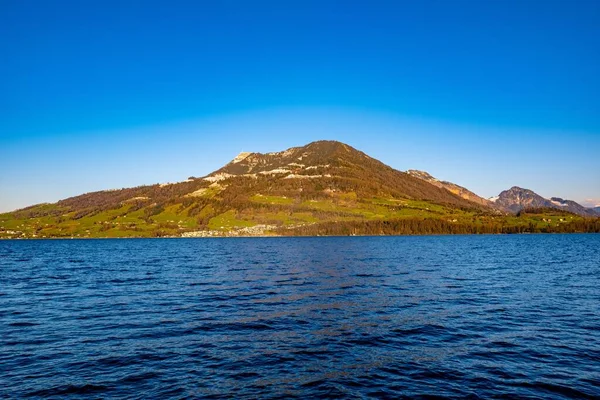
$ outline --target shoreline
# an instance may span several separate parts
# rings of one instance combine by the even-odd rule
[[[143,236],[119,237],[57,237],[35,238],[25,238],[21,237],[15,238],[0,238],[0,241],[28,241],[37,240],[41,241],[64,240],[125,240],[129,239],[140,240],[173,239],[233,239],[237,238],[241,239],[256,238],[264,239],[269,238],[329,238],[334,237],[338,238],[361,237],[404,237],[427,236],[509,236],[532,235],[579,235],[583,234],[588,235],[600,234],[597,232],[537,232],[533,233],[529,232],[519,232],[515,233],[438,233],[430,234],[426,233],[404,234],[382,234],[378,235],[368,234],[338,235],[245,235],[197,236],[188,236],[190,237],[178,236],[144,237]]]

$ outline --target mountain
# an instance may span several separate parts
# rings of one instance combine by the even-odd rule
[[[573,201],[554,197],[547,199],[530,190],[515,186],[502,192],[496,197],[489,200],[499,206],[510,210],[516,213],[524,209],[541,208],[553,208],[579,215],[592,217],[597,215],[592,210],[588,209]]]
[[[410,175],[425,181],[435,186],[445,189],[458,196],[469,201],[473,202],[485,207],[502,210],[502,208],[497,204],[487,199],[482,198],[471,191],[463,187],[451,182],[439,180],[428,173],[424,171],[414,170],[405,171]]]
[[[236,236],[285,235],[411,234],[422,233],[494,233],[572,231],[600,231],[600,222],[570,217],[560,219],[559,211],[507,219],[471,192],[448,183],[444,185],[394,169],[346,144],[334,141],[320,141],[274,153],[242,153],[221,168],[203,177],[190,177],[185,181],[87,193],[50,204],[40,204],[0,215],[0,238],[75,237]]]
[[[600,215],[600,206],[599,206],[592,208],[593,211],[598,215]]]
[[[525,189],[515,186],[507,190],[503,191],[496,197],[489,200],[500,206],[510,210],[515,213],[516,213],[526,208],[552,208],[556,206],[553,203],[534,192],[528,189]]]
[[[330,193],[341,192],[355,192],[358,197],[379,196],[431,201],[436,203],[469,208],[481,208],[480,206],[447,191],[424,182],[406,173],[394,169],[343,143],[332,141],[317,141],[302,147],[294,147],[281,152],[263,154],[259,153],[242,153],[225,166],[202,179],[215,182],[233,178],[252,178],[267,177],[277,182],[276,191],[280,194],[298,196],[298,182],[302,182],[303,190],[316,191],[323,190]]]

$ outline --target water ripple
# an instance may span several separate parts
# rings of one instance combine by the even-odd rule
[[[529,398],[534,399],[600,398],[600,235],[525,235],[503,236],[137,240],[0,241],[0,397],[13,398],[261,398]]]

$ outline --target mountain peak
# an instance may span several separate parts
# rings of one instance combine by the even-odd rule
[[[349,146],[344,143],[339,141],[333,140],[318,140],[309,143],[304,146],[302,146],[306,148],[316,146],[338,146],[336,147],[345,146]]]
[[[332,154],[339,151],[350,152],[359,152],[359,151],[344,143],[338,141],[332,140],[320,140],[309,143],[301,148],[306,151],[311,152],[323,154]]]
[[[532,190],[524,188],[517,186],[513,186],[507,191],[516,192],[521,192],[534,193]]]
[[[363,159],[370,158],[365,154],[344,143],[333,140],[322,140],[312,142],[300,147],[292,147],[282,151],[266,153],[252,152],[242,152],[226,165],[204,178],[208,181],[221,180],[231,176],[252,176],[258,174],[274,175],[295,173],[303,169],[322,170],[331,166],[340,164],[345,159]]]
[[[252,154],[251,152],[240,152],[231,162],[231,163],[235,163],[233,164],[240,162]]]
[[[564,199],[557,197],[552,197],[549,199],[543,197],[529,189],[524,189],[517,186],[513,186],[508,190],[501,192],[494,203],[509,209],[515,213],[527,208],[553,208],[562,210],[585,216],[593,216],[597,214],[594,210],[588,209],[573,201]]]

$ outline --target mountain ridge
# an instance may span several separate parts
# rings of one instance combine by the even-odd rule
[[[190,177],[185,181],[87,193],[48,204],[39,204],[9,213],[0,214],[0,238],[77,237],[234,236],[291,235],[456,233],[494,233],[594,231],[597,222],[583,219],[561,210],[526,213],[522,216],[505,216],[472,192],[453,183],[431,184],[434,177],[399,171],[346,144],[335,141],[319,141],[277,152],[267,153],[242,152],[222,167],[200,178]]]
[[[467,189],[466,188],[451,182],[440,180],[434,177],[426,171],[416,170],[409,169],[407,173],[441,188],[443,188],[463,198],[481,205],[502,211],[508,211],[505,209],[499,206],[494,202],[484,198]]]

